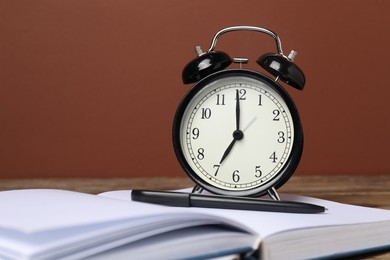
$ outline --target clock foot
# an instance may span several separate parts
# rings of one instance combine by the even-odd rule
[[[202,192],[203,190],[204,189],[200,186],[199,185],[195,185],[191,193],[198,193],[198,194]]]
[[[275,188],[273,187],[271,187],[271,188],[267,190],[268,194],[272,199],[276,201],[280,201],[280,197]]]

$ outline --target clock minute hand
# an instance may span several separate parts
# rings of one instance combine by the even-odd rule
[[[228,155],[232,149],[236,141],[242,139],[243,137],[243,133],[240,129],[240,108],[239,95],[239,91],[240,90],[236,89],[236,129],[233,133],[233,139],[226,150],[225,151],[221,159],[219,164],[223,164],[222,163]]]
[[[240,128],[240,112],[239,91],[240,90],[236,89],[236,130],[239,130]]]

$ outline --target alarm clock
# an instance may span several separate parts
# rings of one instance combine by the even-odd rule
[[[193,192],[201,192],[203,189],[215,194],[231,196],[258,196],[268,193],[275,201],[279,199],[276,189],[283,185],[293,174],[300,161],[303,149],[303,132],[298,111],[291,97],[279,83],[281,81],[301,91],[305,84],[305,77],[301,69],[294,62],[295,50],[286,57],[283,53],[280,39],[276,33],[268,29],[254,26],[234,26],[222,29],[215,34],[208,51],[203,53],[200,47],[196,47],[197,57],[186,65],[181,74],[184,84],[194,84],[181,101],[175,114],[172,131],[174,151],[179,162],[185,172],[196,184]],[[277,53],[265,53],[256,62],[271,76],[255,71],[241,68],[249,59],[241,57],[232,59],[227,53],[215,50],[218,37],[226,33],[236,31],[250,31],[262,33],[271,36],[276,43]],[[235,69],[227,68],[233,63],[240,63],[240,68]]]

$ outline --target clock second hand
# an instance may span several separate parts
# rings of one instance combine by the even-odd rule
[[[257,119],[256,115],[248,124],[242,131],[242,132],[246,132],[249,127],[257,120]]]
[[[234,145],[237,140],[241,140],[243,137],[244,136],[242,131],[239,129],[240,125],[240,108],[239,95],[239,91],[240,90],[236,89],[236,129],[233,133],[233,139],[226,150],[225,151],[221,159],[219,164],[223,164],[222,163],[228,155],[232,149]]]

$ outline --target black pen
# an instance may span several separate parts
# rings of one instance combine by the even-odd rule
[[[197,207],[208,208],[231,209],[242,210],[265,211],[275,212],[296,213],[320,213],[325,211],[325,208],[321,206],[302,202],[284,201],[261,200],[256,198],[240,197],[213,195],[206,195],[190,193],[161,191],[139,190],[133,190],[131,196],[133,201],[143,202],[163,205],[181,207]]]

